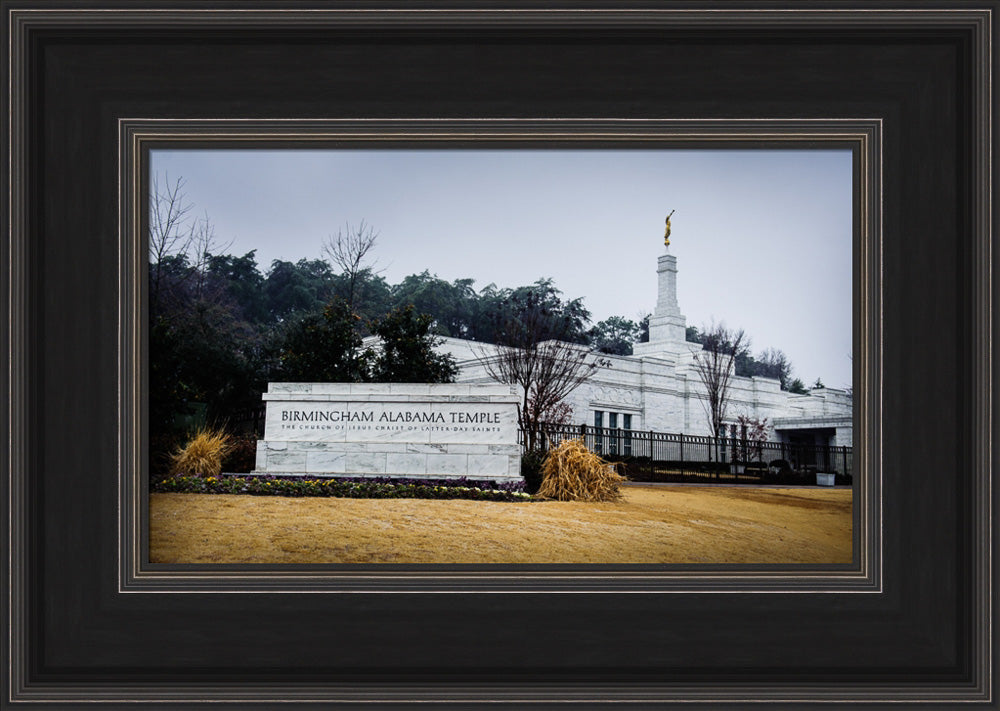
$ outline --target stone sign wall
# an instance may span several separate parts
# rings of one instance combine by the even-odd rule
[[[258,443],[255,473],[280,474],[446,478],[466,477],[479,479],[520,480],[520,446],[518,442],[517,407],[518,398],[511,386],[495,384],[385,384],[271,383],[263,397],[266,402],[265,438]]]

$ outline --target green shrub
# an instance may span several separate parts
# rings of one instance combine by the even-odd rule
[[[542,472],[542,468],[547,452],[541,449],[535,449],[524,453],[521,458],[521,475],[525,482],[525,491],[530,494],[535,494],[541,485],[543,477]]]
[[[222,471],[232,473],[244,473],[253,471],[256,465],[257,436],[253,434],[239,434],[231,437],[229,450],[224,456],[222,462]]]
[[[174,455],[183,445],[183,436],[174,432],[163,432],[150,435],[149,450],[149,468],[151,481],[162,479],[170,475]]]

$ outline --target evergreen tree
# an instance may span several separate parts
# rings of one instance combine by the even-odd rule
[[[477,300],[472,279],[464,279],[449,283],[426,270],[418,275],[409,275],[399,284],[393,287],[393,297],[397,307],[413,306],[417,313],[429,315],[432,319],[431,331],[439,335],[460,338],[468,338],[472,330],[472,320]]]
[[[633,355],[633,344],[639,340],[641,330],[639,325],[633,321],[619,316],[613,316],[596,324],[590,332],[591,344],[598,352],[617,355]]]
[[[272,319],[282,321],[296,314],[310,313],[322,310],[333,295],[333,274],[326,261],[301,259],[295,263],[279,260],[273,261],[264,286],[265,296]]]
[[[283,380],[302,382],[361,382],[367,379],[371,355],[370,351],[361,351],[362,340],[356,327],[359,317],[355,315],[343,300],[336,298],[328,303],[321,312],[308,314],[300,317],[288,326],[280,348],[279,359],[279,371]]]
[[[243,320],[257,324],[266,321],[269,317],[264,289],[265,279],[258,269],[255,256],[255,249],[240,257],[235,257],[231,255],[209,256],[208,263],[208,273],[211,278],[220,284]]]
[[[394,310],[372,326],[373,333],[382,339],[381,352],[375,357],[372,370],[372,379],[379,382],[452,383],[458,371],[454,358],[447,354],[438,354],[433,349],[441,341],[430,334],[430,330],[433,320],[428,314],[417,314],[412,304]]]
[[[788,392],[795,394],[806,394],[807,391],[803,382],[800,378],[794,378],[791,382],[788,388]]]

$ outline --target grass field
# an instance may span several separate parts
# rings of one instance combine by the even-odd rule
[[[623,500],[615,503],[545,502],[498,503],[461,500],[298,498],[191,494],[151,494],[150,499],[150,557],[152,563],[526,563],[667,563],[762,563],[823,564],[850,563],[852,552],[852,491],[847,489],[627,485]]]

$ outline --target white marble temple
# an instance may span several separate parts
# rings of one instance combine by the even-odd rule
[[[650,342],[634,344],[634,356],[601,355],[611,366],[599,369],[593,378],[570,393],[565,402],[572,408],[572,424],[595,425],[595,417],[600,417],[605,428],[611,426],[611,414],[615,416],[618,427],[624,427],[627,415],[631,429],[710,436],[711,431],[706,409],[707,393],[695,366],[695,358],[702,346],[685,341],[686,321],[676,297],[678,262],[668,249],[657,260],[658,289],[650,326]],[[773,427],[769,436],[776,441],[809,441],[822,445],[852,446],[853,440],[853,398],[848,388],[816,388],[805,394],[795,394],[781,390],[777,379],[733,376],[731,382],[727,420],[734,423],[740,415],[768,420]],[[472,385],[493,384],[484,363],[497,355],[496,346],[453,338],[444,338],[437,350],[454,356],[459,367],[458,381]]]

